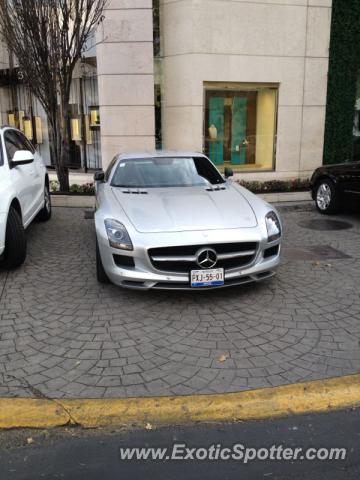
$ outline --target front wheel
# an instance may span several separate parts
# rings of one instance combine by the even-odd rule
[[[11,269],[21,266],[24,262],[26,257],[27,249],[26,237],[24,228],[21,217],[15,208],[11,207],[9,211],[6,228],[5,246],[4,259],[5,267]]]
[[[52,213],[51,198],[49,188],[47,184],[45,184],[44,191],[44,204],[43,208],[39,211],[37,218],[40,221],[44,222],[50,220]]]
[[[317,209],[321,214],[334,214],[338,212],[339,208],[339,195],[336,186],[332,180],[328,179],[324,179],[319,182],[316,187],[315,194],[315,201]]]

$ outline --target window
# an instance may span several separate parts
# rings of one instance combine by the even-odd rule
[[[21,150],[21,148],[19,144],[18,137],[14,134],[17,132],[10,130],[5,132],[5,147],[8,159],[8,160],[12,160],[16,151]]]
[[[206,107],[205,112],[205,129],[204,136],[206,153],[216,166],[229,166],[236,171],[274,170],[277,105],[277,87],[265,86],[242,86],[236,87],[223,85],[219,88],[206,87],[205,92]]]
[[[111,161],[107,168],[105,172],[105,176],[104,177],[106,183],[108,181],[111,174],[113,168],[118,158],[116,155]]]
[[[12,130],[7,130],[5,133],[5,147],[7,154],[9,160],[12,160],[16,151],[21,150],[28,150],[34,153],[35,151],[34,147],[31,144],[26,138],[26,137],[19,132]]]
[[[33,145],[22,133],[18,132],[16,132],[16,136],[17,135],[19,139],[19,143],[22,145],[24,150],[26,150],[30,151],[34,154],[36,151],[35,147]]]
[[[210,184],[217,184],[224,183],[224,180],[211,163],[204,157],[187,158],[175,157],[156,157],[154,158],[145,158],[124,160],[119,163],[112,179],[111,185],[116,187],[135,188],[155,188],[178,187],[208,186]]]

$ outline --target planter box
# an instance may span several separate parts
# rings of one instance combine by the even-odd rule
[[[57,192],[51,192],[51,195],[54,196],[83,196],[94,197],[95,194],[93,193],[72,192],[61,192],[55,191]]]
[[[86,195],[75,195],[67,194],[65,195],[59,194],[52,195],[51,198],[53,207],[61,207],[84,208],[95,208],[95,197]]]

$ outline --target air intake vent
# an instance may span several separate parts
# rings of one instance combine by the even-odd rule
[[[213,187],[215,188],[210,187],[205,189],[207,190],[205,191],[221,191],[226,190],[226,187]]]
[[[265,250],[264,253],[264,258],[270,258],[270,257],[278,255],[279,251],[279,245],[278,245],[271,247]]]
[[[123,192],[121,193],[128,194],[145,195],[149,194],[148,193],[147,191],[143,190],[135,189],[137,190],[132,190],[128,189],[130,190],[123,190]]]
[[[135,265],[134,258],[129,256],[121,255],[114,254],[113,257],[115,264],[120,267],[135,267]]]

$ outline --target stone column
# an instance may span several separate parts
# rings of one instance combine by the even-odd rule
[[[302,175],[306,177],[311,176],[314,169],[322,165],[323,155],[327,93],[328,74],[332,0],[309,0],[308,4],[306,34],[306,49],[304,63],[304,85],[303,98],[301,148],[299,170]]]
[[[155,146],[154,101],[154,72],[152,0],[111,0],[105,12],[105,18],[97,33],[98,42],[97,51],[99,89],[99,98],[101,122],[102,160],[103,169],[107,166],[115,154],[131,151],[153,150]]]

